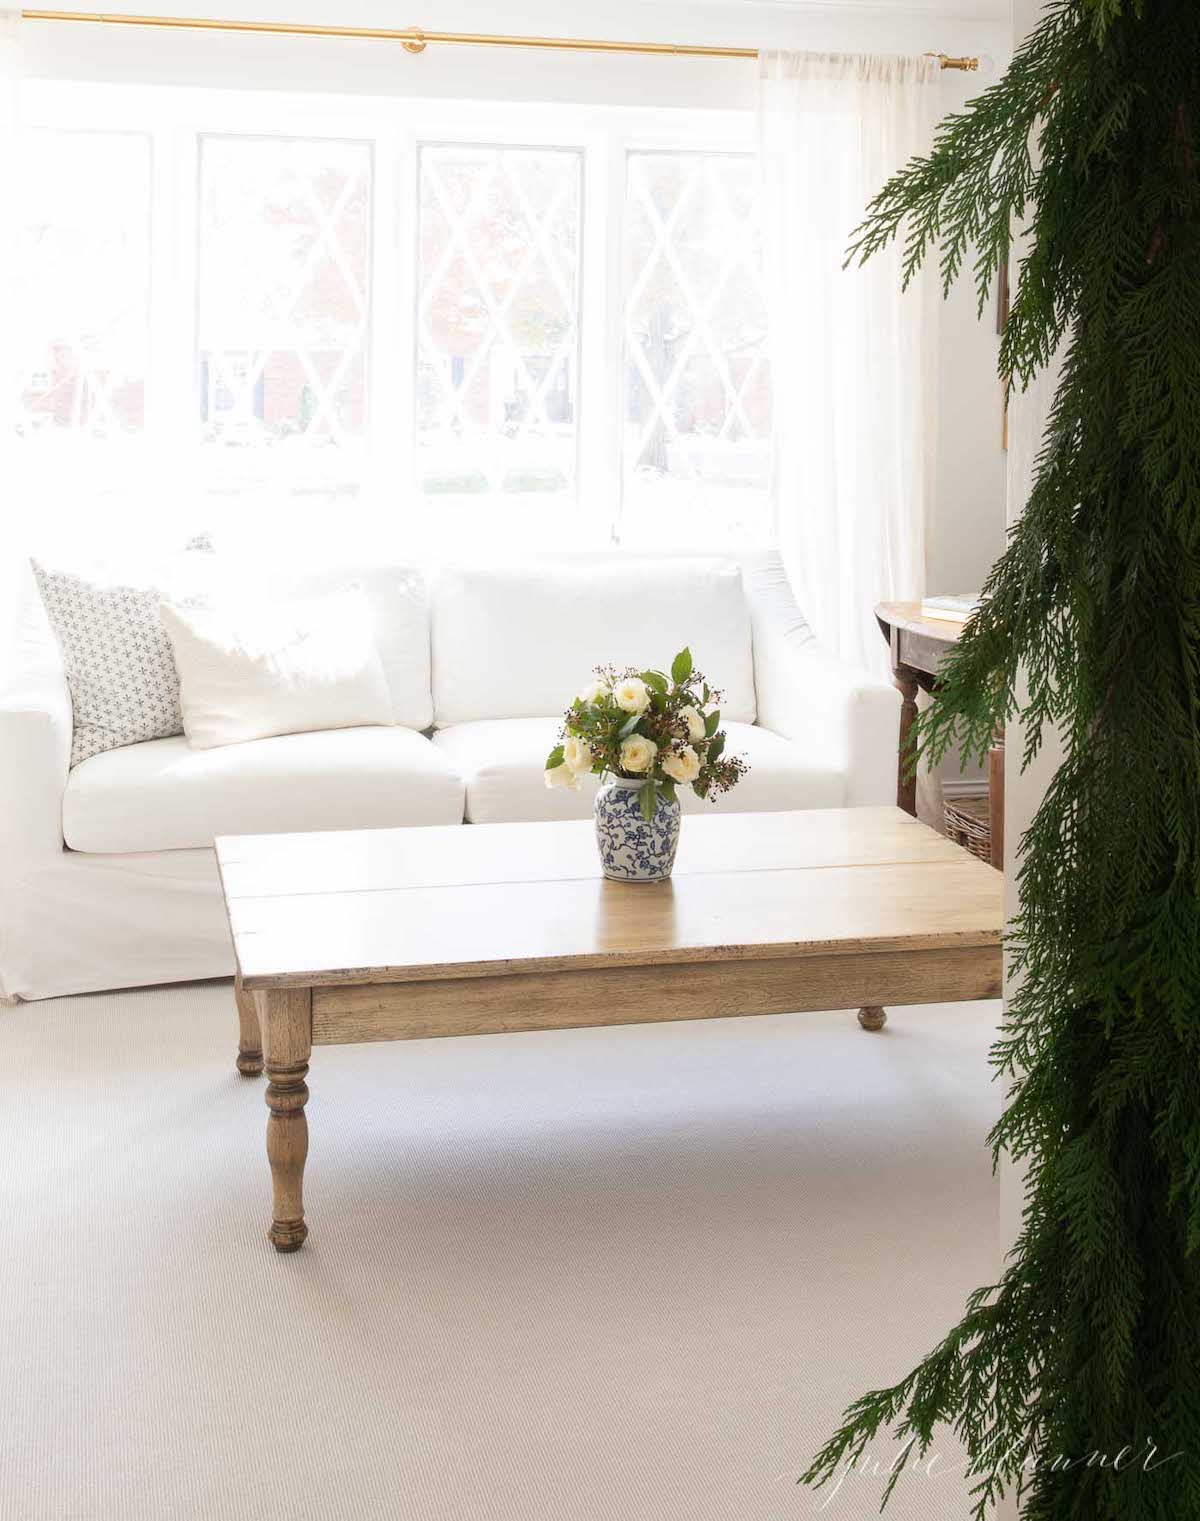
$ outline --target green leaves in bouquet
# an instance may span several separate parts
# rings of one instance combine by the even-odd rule
[[[640,790],[640,808],[643,819],[648,823],[652,821],[655,812],[657,800],[656,783],[650,778]]]
[[[687,681],[693,670],[693,661],[690,648],[686,647],[676,655],[671,665],[671,676],[676,685],[681,685]]]
[[[671,803],[676,803],[678,800],[676,786],[675,782],[668,778],[657,783],[659,793]]]
[[[553,748],[546,761],[545,766],[545,770],[551,770],[556,768],[564,763],[564,748],[561,743]]]
[[[636,729],[641,717],[639,714],[631,714],[620,726],[617,737],[619,741],[629,737]]]
[[[720,721],[720,709],[715,709],[705,717],[705,734],[707,738],[711,739],[716,732]]]
[[[641,680],[647,685],[650,701],[650,710],[660,714],[667,710],[670,688],[670,684],[666,676],[658,670],[650,669],[639,673]]]
[[[718,759],[724,751],[726,735],[722,732],[714,735],[708,745],[705,758],[706,763],[710,764]]]

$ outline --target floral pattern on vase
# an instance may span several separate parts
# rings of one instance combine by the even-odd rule
[[[681,815],[680,804],[659,794],[653,819],[647,823],[641,812],[641,790],[646,782],[613,777],[597,794],[594,805],[595,826],[603,873],[609,880],[644,883],[660,881],[669,877],[673,868],[679,839]]]

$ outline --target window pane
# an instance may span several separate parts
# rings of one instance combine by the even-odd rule
[[[576,469],[579,269],[582,161],[577,151],[429,145],[421,149],[416,434],[418,484],[427,494],[458,498],[503,494],[508,507],[574,498]]]
[[[98,440],[113,443],[136,438],[144,426],[148,334],[150,150],[148,138],[133,134],[32,130],[24,134],[19,172],[20,218],[14,306],[18,376],[16,430],[24,440],[51,442],[57,464]]]
[[[761,266],[758,189],[753,160],[740,154],[638,153],[628,155],[625,232],[625,338],[622,538],[660,538],[676,535],[686,521],[689,538],[760,531],[766,504],[771,404]]]
[[[372,153],[369,144],[321,140],[211,136],[201,142],[197,386],[201,438],[226,476],[278,474],[293,466],[302,476],[347,477],[358,474],[355,459],[367,434],[367,352]]]

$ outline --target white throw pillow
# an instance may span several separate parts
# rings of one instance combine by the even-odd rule
[[[178,606],[164,601],[159,612],[173,648],[179,679],[184,732],[193,748],[209,748],[283,734],[392,723],[392,703],[385,672],[373,638],[370,608],[361,590],[352,589],[335,596],[254,605]]]
[[[364,560],[323,565],[319,568],[256,563],[246,568],[246,580],[266,599],[284,601],[334,596],[357,588],[367,601],[374,638],[392,697],[391,723],[419,730],[429,728],[433,720],[430,668],[429,598],[424,577],[415,565],[382,560],[374,564]],[[227,572],[235,582],[239,574],[235,559]]]

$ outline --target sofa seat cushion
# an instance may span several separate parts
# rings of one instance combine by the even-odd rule
[[[280,736],[205,750],[193,750],[184,738],[169,738],[117,749],[85,760],[71,772],[63,802],[64,839],[71,850],[92,853],[127,853],[211,846],[216,835],[460,823],[463,816],[463,785],[448,756],[417,731],[391,726],[354,728]]]
[[[544,762],[559,733],[560,717],[485,720],[451,726],[436,732],[433,741],[465,781],[467,818],[472,823],[535,821],[590,817],[599,778],[587,776],[579,793],[563,788],[547,789],[543,778]],[[736,788],[711,802],[697,798],[690,787],[678,789],[684,811],[756,812],[843,806],[846,779],[833,763],[814,761],[786,739],[756,726],[731,722],[725,725],[728,753],[746,757],[750,771]]]

